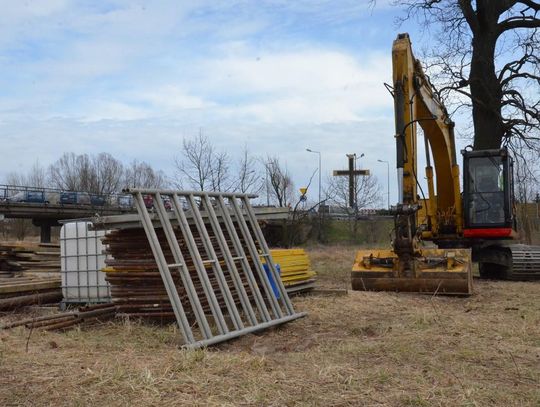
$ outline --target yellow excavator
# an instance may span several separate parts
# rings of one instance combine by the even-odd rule
[[[394,42],[392,51],[393,79],[392,95],[394,99],[396,155],[398,183],[398,202],[394,209],[394,236],[391,249],[359,250],[352,271],[352,286],[353,290],[413,292],[454,295],[470,295],[472,291],[472,260],[478,262],[481,276],[512,279],[531,279],[540,277],[540,247],[514,244],[517,237],[513,188],[513,160],[506,149],[478,150],[466,149],[462,151],[464,165],[463,194],[460,189],[460,170],[457,163],[454,133],[454,124],[423,71],[420,62],[414,58],[409,34],[400,34]],[[425,174],[419,175],[417,165],[417,125],[423,129],[426,160]],[[420,175],[427,180],[427,191],[422,190]]]

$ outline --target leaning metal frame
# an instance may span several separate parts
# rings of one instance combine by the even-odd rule
[[[296,313],[281,280],[249,200],[256,196],[247,194],[141,189],[128,189],[124,191],[133,195],[136,208],[147,237],[184,340],[184,347],[195,348],[214,344],[304,317],[305,313]],[[196,324],[190,323],[171,273],[171,269],[178,272],[195,318]],[[198,293],[178,241],[178,236],[184,239],[199,282],[202,286],[203,293]],[[163,229],[174,263],[168,264],[155,229]],[[159,222],[154,226],[155,216],[151,215],[144,201],[145,194],[153,198],[153,210],[157,215]],[[219,289],[212,286],[206,268],[210,263]],[[212,314],[206,315],[201,304],[201,300],[207,302]],[[193,233],[194,229],[201,238],[203,247],[199,248]],[[220,254],[218,258],[209,232],[215,237]],[[273,286],[260,259],[264,258],[273,282]],[[165,207],[163,198],[169,197],[171,206],[169,212]],[[222,297],[225,307],[219,305],[218,297]],[[224,230],[230,239],[231,248],[225,237]],[[240,308],[235,301],[234,296],[238,297]],[[222,308],[226,309],[228,324]],[[198,326],[198,335],[192,330]],[[223,265],[229,278],[227,280]],[[214,323],[209,322],[208,315]]]

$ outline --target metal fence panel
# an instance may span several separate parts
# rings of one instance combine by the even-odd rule
[[[211,345],[297,319],[306,313],[296,313],[281,280],[249,200],[254,195],[211,192],[131,189],[126,191],[133,195],[136,208],[164,284],[184,340],[184,346],[192,348]],[[180,300],[179,287],[189,300],[189,307],[185,308]],[[152,196],[154,205],[150,209],[142,196]],[[178,273],[183,287],[176,286],[172,273]],[[166,239],[159,239],[155,229],[162,229]],[[261,258],[265,259],[267,270],[263,265]]]

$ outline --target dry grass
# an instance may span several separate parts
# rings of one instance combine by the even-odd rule
[[[123,405],[289,405],[492,406],[540,406],[540,283],[482,282],[476,281],[476,295],[467,299],[376,293],[351,292],[348,296],[331,298],[311,297],[294,299],[297,309],[309,312],[308,317],[257,336],[253,335],[207,350],[183,351],[176,348],[177,333],[174,327],[155,327],[138,323],[120,321],[63,333],[32,332],[26,353],[26,344],[29,332],[23,329],[0,332],[0,405],[108,406]],[[312,260],[324,286],[342,287],[346,284],[354,248],[311,248]]]

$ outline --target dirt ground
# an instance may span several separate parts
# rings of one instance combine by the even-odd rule
[[[61,333],[31,332],[22,328],[0,331],[0,406],[121,406],[239,405],[372,406],[540,406],[540,283],[533,283],[475,281],[475,295],[468,298],[435,297],[403,294],[352,292],[345,296],[326,296],[294,297],[296,310],[308,312],[308,316],[279,328],[205,350],[185,351],[176,346],[179,336],[174,326],[158,327],[132,321],[114,321]],[[354,249],[345,247],[310,248],[310,256],[322,287],[346,288]],[[8,315],[0,320],[14,319],[17,315]]]

